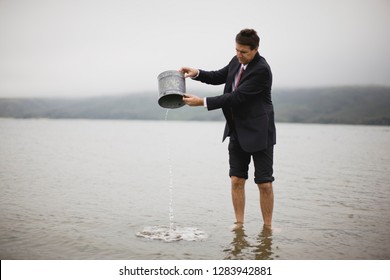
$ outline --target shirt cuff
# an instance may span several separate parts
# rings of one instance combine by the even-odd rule
[[[198,68],[197,72],[198,71],[196,75],[197,76],[192,77],[192,79],[196,79],[199,75],[200,74],[200,70]]]
[[[204,101],[204,107],[207,108],[207,98],[205,96]]]

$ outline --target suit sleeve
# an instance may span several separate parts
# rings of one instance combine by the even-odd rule
[[[224,84],[226,81],[227,76],[228,72],[228,66],[216,71],[211,71],[199,70],[199,76],[193,79],[207,84],[216,85]]]

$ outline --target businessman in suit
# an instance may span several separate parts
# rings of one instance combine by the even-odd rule
[[[273,188],[272,184],[274,180],[273,173],[273,149],[276,142],[276,134],[273,105],[271,97],[272,73],[268,64],[258,51],[260,39],[254,29],[243,29],[236,35],[236,56],[232,58],[228,65],[218,71],[206,71],[188,67],[184,67],[179,70],[185,74],[185,76],[204,83],[214,85],[225,84],[224,93],[218,96],[202,98],[189,94],[184,94],[183,101],[190,106],[204,106],[209,110],[222,109],[226,122],[225,130],[223,136],[223,141],[230,136],[229,149],[229,160],[232,198],[236,221],[236,228],[242,228],[244,223],[245,197],[245,183],[248,178],[249,163],[253,157],[255,172],[254,180],[259,189],[260,197],[260,207],[263,219],[264,227],[271,228],[274,200]]]

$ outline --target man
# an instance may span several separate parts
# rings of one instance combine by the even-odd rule
[[[245,197],[245,183],[248,178],[248,168],[252,157],[254,162],[255,172],[255,182],[258,186],[260,195],[260,206],[265,227],[271,228],[274,199],[272,184],[274,180],[273,173],[273,147],[276,143],[276,133],[273,107],[271,97],[272,75],[270,67],[264,58],[258,54],[258,49],[260,40],[255,30],[251,29],[244,29],[236,35],[236,55],[227,66],[217,71],[207,71],[186,67],[180,69],[185,75],[201,82],[214,85],[225,84],[224,93],[219,96],[200,98],[194,95],[184,94],[183,101],[190,106],[205,106],[209,110],[222,109],[226,122],[223,140],[228,136],[230,137],[229,148],[229,158],[232,198],[236,221],[236,229],[242,228],[244,221]]]

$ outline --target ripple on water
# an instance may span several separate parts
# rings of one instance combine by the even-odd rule
[[[136,236],[141,237],[148,239],[155,240],[160,240],[165,242],[184,241],[199,241],[207,239],[207,235],[205,232],[193,227],[177,227],[173,228],[166,226],[148,226],[141,231],[136,234]]]

